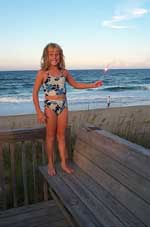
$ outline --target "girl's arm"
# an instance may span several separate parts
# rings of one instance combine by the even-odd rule
[[[67,82],[73,87],[79,89],[94,88],[96,88],[102,86],[103,82],[101,81],[97,81],[93,83],[80,83],[75,80],[74,79],[67,70],[65,71]]]
[[[33,89],[33,93],[32,93],[34,105],[37,113],[38,122],[40,123],[44,123],[45,121],[45,116],[40,107],[38,94],[41,86],[43,82],[43,72],[41,71],[40,70],[37,74],[34,85]]]

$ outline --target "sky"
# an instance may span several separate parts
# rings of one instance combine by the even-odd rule
[[[63,49],[65,57],[66,68],[71,69],[99,69],[107,67],[112,68],[150,68],[150,0],[106,0],[102,1],[98,0],[26,0],[0,0],[0,70],[35,70],[40,69],[40,62],[43,50],[46,45],[51,42],[58,43]]]

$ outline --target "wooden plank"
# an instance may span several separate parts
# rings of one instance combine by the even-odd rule
[[[3,146],[4,145],[0,144],[0,209],[6,209],[6,198],[5,183],[5,179],[4,166],[3,151]]]
[[[89,211],[88,207],[85,206],[81,201],[79,197],[74,194],[72,190],[68,187],[60,177],[56,175],[55,177],[50,177],[47,172],[47,167],[39,167],[40,172],[41,172],[48,183],[57,194],[62,202],[64,203],[66,208],[68,209],[79,225],[84,226],[89,226],[93,227],[101,225],[94,215]]]
[[[117,136],[103,130],[88,131],[88,130],[89,129],[85,128],[81,130],[80,129],[80,134],[78,135],[78,139],[79,138],[85,142],[90,145],[92,144],[93,148],[100,149],[108,155],[120,162],[127,167],[131,169],[146,178],[150,180],[150,173],[149,169],[150,163],[150,149],[143,148],[142,146],[138,145],[137,145]]]
[[[150,204],[150,181],[147,180],[143,177],[130,169],[129,169],[121,163],[115,160],[111,157],[106,155],[102,150],[97,148],[98,149],[93,148],[92,143],[90,147],[90,145],[78,139],[76,147],[74,153],[78,152],[88,159],[91,160],[97,166],[117,180],[123,185],[130,189],[131,190],[140,197],[146,201]]]
[[[44,197],[44,201],[47,201],[48,199],[48,189],[46,181],[44,179],[43,184],[43,189]],[[45,165],[46,163],[46,158],[45,155],[46,157],[45,152],[45,142],[43,139],[42,144],[42,165]]]
[[[0,143],[9,142],[9,143],[14,142],[18,142],[28,140],[32,140],[36,138],[37,139],[45,139],[46,131],[45,126],[37,126],[39,127],[29,128],[12,129],[8,129],[4,130],[0,129]],[[67,132],[69,130],[70,132],[70,126],[68,126],[67,128]],[[68,136],[68,133],[67,134]]]
[[[11,209],[7,211],[3,212],[4,213],[0,215],[1,222],[0,220],[0,227],[26,227],[26,226],[31,227],[36,226],[40,227],[53,226],[69,226],[69,224],[65,219],[63,215],[58,208],[54,202],[55,201],[46,201],[48,202],[43,202],[32,205],[30,205],[23,207],[15,209]]]
[[[72,156],[71,143],[71,128],[69,125],[68,128],[66,130],[66,135],[65,133],[66,137],[66,147],[68,155],[68,159],[71,160],[72,160]]]
[[[33,181],[34,195],[34,201],[37,202],[38,200],[37,195],[38,197],[38,189],[37,191],[38,188],[36,180],[36,177],[37,165],[36,150],[35,140],[34,142],[33,140],[32,145],[32,162],[33,176]]]
[[[89,176],[93,178],[94,175],[94,180],[104,188],[118,200],[128,209],[136,216],[145,224],[149,225],[150,221],[150,207],[148,203],[147,203],[132,192],[118,181],[111,176],[109,175],[89,160],[83,156],[78,153],[75,153],[75,161],[81,169],[84,165],[84,170]]]
[[[97,219],[97,221],[98,219],[102,226],[117,226],[121,227],[125,225],[115,216],[113,214],[110,209],[103,204],[100,200],[98,200],[96,196],[88,190],[88,188],[83,185],[84,184],[78,182],[73,176],[74,174],[69,175],[60,170],[61,169],[57,167],[58,170],[57,173],[61,178],[68,186],[68,188],[72,188],[71,189],[75,195],[77,195],[80,199],[91,212],[92,214],[96,216]],[[81,177],[80,181],[82,182],[83,179]],[[81,207],[81,212],[84,212],[84,209],[83,211]],[[61,188],[61,185],[60,186]]]
[[[125,225],[123,226],[128,226],[134,227],[132,226],[140,227],[145,226],[137,217],[124,206],[121,203],[99,184],[95,182],[95,180],[88,175],[80,168],[74,163],[71,164],[72,168],[74,168],[75,172],[76,173],[72,174],[72,177],[77,185],[85,185],[83,186],[87,189],[99,200],[109,209],[110,209],[113,214]]]
[[[97,127],[89,127],[82,129],[87,132],[91,132],[95,134],[95,133],[99,135],[103,135],[105,137],[109,138],[109,140],[113,140],[116,141],[117,144],[121,144],[128,147],[132,148],[132,150],[133,150],[137,153],[141,154],[142,155],[148,155],[149,157],[149,149],[145,148],[142,146],[129,141],[114,134],[113,134],[110,132]]]
[[[49,190],[51,194],[53,199],[55,200],[56,204],[62,212],[64,216],[68,222],[70,227],[78,227],[78,225],[75,220],[74,220],[72,216],[66,209],[63,204],[62,202],[61,204],[61,202],[54,191],[50,188],[49,189]]]
[[[33,140],[33,138],[39,139],[43,138],[44,140],[45,136],[45,127],[43,127],[39,126],[41,127],[32,128],[28,128],[14,129],[0,130],[0,143],[9,142],[9,143],[14,142],[18,142],[28,140]]]
[[[50,212],[46,212],[45,209],[39,209],[35,211],[34,209],[30,210],[30,212],[25,212],[20,215],[19,210],[16,214],[15,212],[12,216],[7,216],[7,219],[3,214],[3,217],[1,217],[1,221],[0,223],[4,222],[2,223],[5,224],[9,224],[11,222],[13,224],[17,222],[17,223],[21,223],[23,221],[29,222],[27,221],[31,220],[32,222],[35,220],[39,222],[39,219],[41,219],[41,216],[49,216],[50,213],[51,215],[50,219],[51,221],[51,222],[56,220],[54,219],[62,219],[62,213],[60,212],[56,213],[57,210],[58,212],[58,207],[57,209],[53,207],[51,211],[51,214]],[[27,227],[27,222],[26,225]],[[33,221],[32,220],[33,218]]]
[[[15,215],[13,214],[21,214],[19,215],[26,213],[31,213],[33,209],[34,210],[37,211],[44,208],[46,206],[50,207],[49,208],[49,209],[53,209],[53,206],[56,206],[56,204],[54,200],[50,200],[48,201],[44,201],[33,204],[27,205],[15,208],[8,209],[4,211],[1,211],[0,214],[0,216],[1,219],[4,218],[10,217]]]
[[[13,199],[13,203],[14,207],[17,207],[17,193],[16,178],[15,163],[15,144],[12,144],[11,142],[10,147],[10,153],[11,169],[11,173],[12,185]]]
[[[45,131],[45,127],[39,127],[35,128],[17,129],[0,130],[0,146],[1,146],[6,143],[7,143],[9,147],[9,144],[13,144],[18,143],[27,142],[28,144],[38,140],[42,143],[42,154],[43,155],[36,156],[40,158],[42,157],[42,161],[44,165],[46,162],[46,158],[44,153]],[[30,166],[26,166],[26,164],[30,164],[30,162],[32,166],[30,156],[28,160],[26,160],[26,155],[23,147],[19,150],[18,148],[17,153],[17,154],[19,158],[21,154],[21,160],[22,166],[19,165],[20,168],[22,168],[22,173],[23,177],[21,178],[17,184],[20,183],[20,180],[23,180],[23,188],[24,192],[22,192],[22,194],[24,193],[24,204],[28,204],[28,200],[33,201],[37,201],[37,199],[41,199],[41,194],[37,193],[38,189],[42,189],[42,185],[39,187],[37,187],[36,170],[37,165],[36,162],[35,153],[34,151],[31,155],[33,154],[33,169],[30,168]],[[0,198],[0,208],[5,207],[6,209],[6,205],[9,204],[9,206],[13,206],[11,200],[10,196],[13,197],[14,206],[17,206],[18,204],[22,204],[22,197],[18,196],[18,191],[16,187],[17,176],[20,178],[21,177],[19,173],[16,175],[15,170],[15,152],[13,152],[13,147],[11,152],[12,158],[10,159],[12,168],[12,172],[8,173],[9,176],[11,174],[12,183],[12,187],[10,186],[10,182],[8,180],[8,186],[6,181],[6,184],[5,182],[5,175],[4,171],[2,171],[3,166],[0,162],[0,185]],[[27,170],[31,172],[32,173],[33,171],[33,177],[34,193],[30,192],[28,193],[29,188],[28,181],[26,173]],[[43,196],[45,201],[48,200],[48,190],[47,185],[48,184],[44,183],[43,190],[44,190],[44,194]],[[10,192],[6,198],[6,195],[7,191],[5,189],[6,185],[9,189],[10,188],[12,188],[11,195]],[[68,133],[69,128],[68,126],[67,131]],[[15,145],[10,145],[10,147],[11,147]],[[22,190],[22,186],[21,188],[18,190]],[[20,198],[18,201],[16,199]],[[34,198],[31,197],[34,195]],[[40,162],[39,158],[38,161]],[[24,143],[23,146],[25,146]],[[28,158],[28,153],[27,156]],[[7,181],[7,177],[6,180]]]
[[[41,149],[42,155],[42,165],[45,165],[46,164],[46,160],[45,149],[45,141],[43,140],[41,141],[42,147],[42,151]]]
[[[24,195],[24,205],[26,205],[30,202],[28,200],[28,196],[27,181],[27,171],[26,160],[26,156],[25,151],[26,153],[25,146],[25,142],[22,142],[22,152],[21,150],[22,154],[22,169],[23,181]]]

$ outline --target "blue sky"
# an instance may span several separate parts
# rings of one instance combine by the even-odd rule
[[[150,19],[150,1],[146,0],[106,0],[102,1],[98,0],[32,0],[0,0],[0,70],[39,69],[42,52],[47,43],[51,42],[55,42],[61,45],[64,51],[65,59],[67,68],[71,69],[88,68],[103,68],[108,66],[110,68],[150,68]]]

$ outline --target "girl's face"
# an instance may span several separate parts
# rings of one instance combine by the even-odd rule
[[[58,65],[60,62],[60,53],[58,49],[56,48],[50,48],[49,46],[48,51],[48,57],[51,65],[54,66]]]

